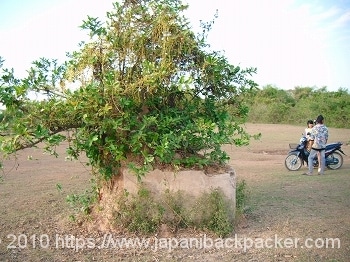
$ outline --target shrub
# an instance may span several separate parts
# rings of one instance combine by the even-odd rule
[[[130,194],[126,192],[118,201],[119,203],[119,209],[116,213],[116,224],[121,226],[127,229],[132,232],[143,233],[147,234],[156,232],[161,223],[164,212],[163,206],[158,203],[150,192],[150,191],[144,188],[141,188],[136,196]]]
[[[192,224],[202,229],[207,229],[221,237],[224,237],[228,235],[233,232],[234,226],[234,219],[235,215],[223,193],[220,189],[213,189],[210,193],[203,193],[199,200],[192,210],[194,214],[194,218],[197,222]]]
[[[196,229],[207,230],[220,236],[226,236],[232,232],[234,228],[234,216],[233,211],[221,190],[217,189],[202,193],[194,202],[193,197],[189,197],[180,191],[176,192],[167,191],[160,197],[155,198],[148,189],[141,188],[136,196],[126,193],[118,200],[119,208],[115,217],[116,225],[122,226],[132,232],[145,233],[147,234],[156,232],[162,224],[167,224],[175,231],[182,228],[187,228],[191,227]]]
[[[236,187],[236,209],[237,215],[243,214],[246,210],[247,205],[250,195],[250,193],[247,187],[247,184],[245,180],[240,180],[242,181],[238,181]]]

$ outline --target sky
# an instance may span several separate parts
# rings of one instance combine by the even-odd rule
[[[236,66],[257,68],[257,74],[253,76],[253,80],[262,88],[267,85],[271,85],[281,89],[293,89],[298,86],[319,88],[326,87],[328,91],[336,91],[340,88],[350,90],[350,0],[182,0],[190,5],[185,14],[190,21],[194,31],[198,30],[199,21],[212,21],[217,10],[218,16],[208,37],[208,42],[213,50],[223,51],[230,63]],[[20,77],[24,77],[32,62],[41,57],[58,59],[61,63],[66,60],[66,52],[71,52],[79,49],[78,44],[83,40],[88,40],[87,32],[78,28],[88,15],[105,20],[106,12],[112,10],[112,0],[0,0],[0,56],[5,59],[4,68],[15,68],[15,74]]]

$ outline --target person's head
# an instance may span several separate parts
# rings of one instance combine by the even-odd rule
[[[319,124],[323,124],[324,120],[324,117],[321,115],[319,115],[316,119],[316,123]]]
[[[312,120],[308,120],[307,123],[307,127],[310,127],[312,125],[313,126],[314,125],[314,121]]]

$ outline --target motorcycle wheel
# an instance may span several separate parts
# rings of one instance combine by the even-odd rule
[[[326,158],[328,159],[330,159],[328,158],[333,159],[333,158],[338,159],[338,163],[336,164],[328,164],[327,166],[328,168],[333,170],[338,169],[343,165],[343,158],[341,154],[337,152],[335,152],[331,154]]]
[[[302,161],[300,157],[296,154],[294,154],[292,153],[287,156],[285,160],[285,166],[288,170],[292,171],[296,171],[300,169],[302,165]]]

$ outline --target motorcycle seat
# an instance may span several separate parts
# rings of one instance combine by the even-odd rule
[[[340,145],[342,145],[342,143],[341,142],[337,142],[335,143],[331,143],[326,145],[326,150],[328,150],[332,148],[337,147]]]

